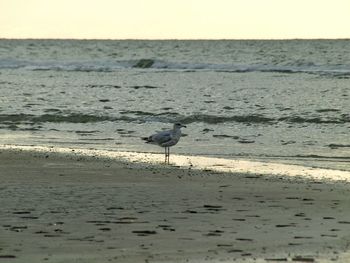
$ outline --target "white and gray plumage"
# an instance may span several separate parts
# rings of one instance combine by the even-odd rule
[[[146,141],[146,143],[155,144],[161,147],[165,147],[165,163],[169,164],[170,154],[170,147],[176,145],[179,141],[181,137],[181,128],[187,126],[180,124],[182,123],[175,123],[172,130],[168,130],[159,132],[148,137],[143,137],[142,139]]]

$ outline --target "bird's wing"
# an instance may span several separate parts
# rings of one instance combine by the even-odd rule
[[[173,135],[171,131],[163,131],[153,135],[152,137],[152,141],[157,143],[160,144],[161,144],[171,141],[173,137]]]

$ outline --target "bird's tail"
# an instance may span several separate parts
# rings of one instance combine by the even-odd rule
[[[146,142],[146,143],[150,143],[152,141],[150,137],[142,137],[140,138]]]

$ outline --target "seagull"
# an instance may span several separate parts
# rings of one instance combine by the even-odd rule
[[[175,123],[172,130],[168,130],[159,132],[152,135],[148,137],[143,137],[141,138],[147,142],[145,143],[155,144],[161,147],[165,147],[165,163],[169,164],[170,154],[170,147],[175,145],[179,142],[181,135],[181,128],[187,126],[180,124],[182,123]]]

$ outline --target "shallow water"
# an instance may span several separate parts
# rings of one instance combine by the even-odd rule
[[[349,101],[350,67],[350,41],[345,40],[299,41],[91,41],[53,40],[0,40],[0,144],[50,145],[123,151],[162,152],[160,148],[145,144],[138,138],[172,126],[173,122],[179,121],[187,125],[180,143],[171,150],[177,153],[195,155],[217,156],[227,158],[250,158],[350,170],[350,105]]]

